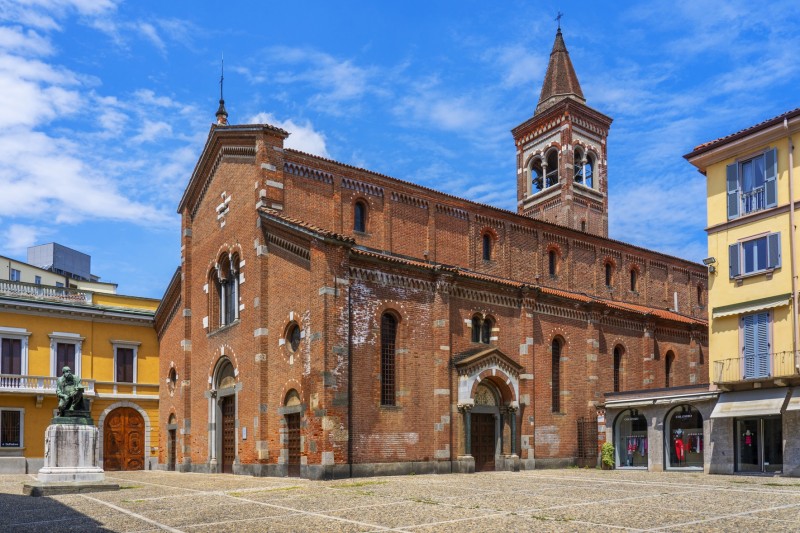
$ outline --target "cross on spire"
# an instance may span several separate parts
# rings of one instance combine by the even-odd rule
[[[228,114],[225,105],[223,94],[224,68],[224,55],[223,53],[221,64],[221,74],[219,83],[220,85],[220,94],[219,107],[216,113],[217,121],[217,125],[225,126],[227,123]]]
[[[560,25],[560,21],[563,16],[563,13],[559,11],[558,10],[557,15],[554,20],[556,20],[558,24],[558,29],[560,32],[561,28]]]

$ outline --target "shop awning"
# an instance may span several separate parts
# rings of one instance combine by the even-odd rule
[[[768,297],[730,305],[712,308],[712,319],[728,316],[750,313],[790,304],[791,293],[787,293],[781,295]]]
[[[771,389],[758,389],[750,391],[731,392],[721,394],[710,418],[721,418],[778,415],[783,411],[790,389],[784,388],[775,388]]]
[[[800,411],[800,387],[792,388],[791,396],[787,405],[785,411]]]

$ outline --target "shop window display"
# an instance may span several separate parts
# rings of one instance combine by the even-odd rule
[[[691,406],[685,405],[675,409],[669,414],[666,427],[669,437],[665,443],[667,447],[668,468],[702,468],[704,447],[703,424],[702,416],[698,410]]]
[[[615,433],[619,467],[648,467],[648,449],[647,426],[646,418],[635,410],[625,410],[617,417]]]

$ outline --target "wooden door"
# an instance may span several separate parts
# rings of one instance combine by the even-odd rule
[[[144,422],[142,417],[136,410],[126,407],[114,409],[106,418],[104,425],[104,455],[103,468],[107,471],[134,470],[144,470]]]
[[[223,473],[233,473],[233,465],[235,458],[236,447],[235,418],[235,396],[226,396],[220,402],[220,406],[222,413],[222,450],[221,457]]]
[[[175,429],[170,429],[168,432],[168,471],[175,471],[176,467],[176,459],[177,455],[176,450],[176,433],[177,433]]]
[[[288,476],[293,477],[300,477],[300,471],[301,440],[300,435],[300,413],[292,414],[286,416],[287,432],[288,464]]]
[[[471,416],[471,440],[472,454],[475,461],[475,471],[495,471],[495,417],[491,414],[477,414],[473,413]]]

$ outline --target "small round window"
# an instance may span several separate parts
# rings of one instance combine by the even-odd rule
[[[290,348],[292,352],[297,351],[301,340],[301,331],[299,327],[296,323],[292,323],[287,331],[286,337],[286,341]]]

